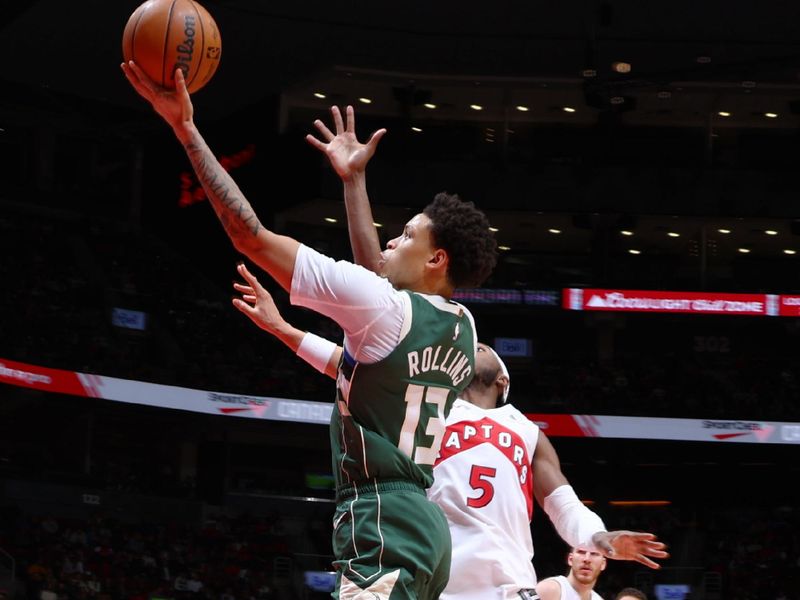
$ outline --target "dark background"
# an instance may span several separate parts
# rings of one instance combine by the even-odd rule
[[[254,150],[251,160],[231,172],[265,223],[338,258],[350,258],[339,181],[304,138],[316,118],[327,119],[330,104],[355,104],[359,136],[389,128],[369,169],[369,189],[384,241],[439,191],[457,192],[486,211],[505,250],[487,288],[554,290],[571,287],[798,293],[800,237],[797,191],[800,103],[800,9],[793,2],[577,2],[293,3],[234,0],[203,3],[219,24],[224,47],[218,73],[193,99],[199,127],[218,157]],[[179,206],[188,161],[169,130],[127,84],[120,70],[122,28],[138,2],[40,0],[4,5],[0,25],[0,282],[0,357],[52,367],[210,390],[329,401],[332,385],[247,322],[228,304],[237,256],[205,201]],[[330,497],[330,491],[310,488],[305,475],[329,472],[326,428],[206,417],[5,388],[0,391],[0,468],[12,523],[59,513],[65,518],[197,524],[220,512],[306,524],[324,522],[315,547],[307,530],[274,557],[292,557],[298,573],[307,554],[324,564],[328,505],[285,498]],[[532,340],[533,356],[509,361],[514,383],[511,399],[524,411],[798,422],[797,319],[637,315],[599,317],[556,308],[471,304],[483,339],[522,337]],[[553,439],[569,480],[611,526],[653,530],[670,542],[674,556],[656,580],[629,565],[612,564],[601,580],[606,598],[627,583],[649,588],[657,581],[692,582],[697,598],[791,598],[797,582],[797,451],[793,446],[566,439]],[[560,571],[565,550],[539,511],[534,518],[537,572],[543,577]],[[275,289],[277,301],[299,325],[330,337],[340,335],[335,325],[287,305],[285,294]],[[112,307],[146,311],[149,329],[139,335],[110,326]],[[9,525],[1,544],[27,566],[36,558]],[[103,494],[102,509],[73,502],[70,489]],[[614,500],[666,500],[668,507],[619,509]],[[142,498],[170,499],[187,503],[158,511]],[[272,584],[291,598],[301,588]],[[248,528],[229,526],[234,543]],[[614,62],[630,63],[630,73],[615,72]],[[269,576],[281,572],[270,553]]]

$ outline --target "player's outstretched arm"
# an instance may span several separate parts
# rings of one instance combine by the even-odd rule
[[[371,209],[367,192],[365,170],[368,162],[374,154],[380,140],[386,132],[384,128],[374,132],[366,143],[359,142],[355,134],[355,119],[353,106],[346,106],[346,125],[343,121],[340,109],[336,106],[331,106],[331,112],[334,123],[335,135],[320,119],[314,122],[323,141],[309,134],[305,137],[309,143],[327,156],[332,166],[343,182],[350,240],[355,262],[374,272],[378,272],[381,248]]]
[[[665,559],[670,557],[666,549],[666,544],[658,540],[656,535],[652,533],[638,532],[626,530],[618,530],[595,533],[592,539],[595,546],[604,553],[608,559],[635,561],[653,569],[660,569],[660,565],[652,559]]]
[[[298,352],[305,341],[309,347],[309,337],[314,335],[298,329],[287,322],[280,313],[271,295],[260,283],[244,264],[238,264],[237,269],[240,276],[245,280],[245,284],[234,282],[234,289],[242,295],[232,300],[234,306],[260,328],[269,333],[280,340],[294,352],[298,354],[308,362],[313,363],[313,359],[308,353]],[[335,379],[337,375],[337,368],[342,351],[342,347],[332,344],[327,347],[330,353],[326,363],[324,356],[320,358],[320,365],[324,364],[324,373]],[[310,351],[314,351],[313,345]]]
[[[572,547],[590,542],[608,558],[618,560],[632,560],[654,569],[659,569],[660,565],[651,559],[664,559],[669,557],[665,544],[657,540],[654,534],[621,530],[609,532],[598,515],[586,507],[578,498],[561,470],[560,461],[554,447],[545,434],[540,432],[532,463],[534,494],[537,501],[544,509],[560,536]]]
[[[175,75],[176,87],[174,91],[161,87],[151,80],[134,62],[121,64],[125,76],[137,92],[150,103],[156,112],[167,122],[184,148],[213,208],[235,248],[269,273],[284,289],[289,290],[299,243],[294,239],[278,235],[264,228],[251,206],[233,179],[220,164],[203,139],[193,122],[193,108],[182,72],[178,68]]]

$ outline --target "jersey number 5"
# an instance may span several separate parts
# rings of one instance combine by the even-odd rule
[[[418,464],[425,465],[433,465],[437,457],[445,430],[444,419],[444,411],[449,390],[445,388],[429,387],[411,384],[407,388],[405,399],[407,405],[404,420],[399,439],[398,448]],[[423,398],[426,403],[436,404],[436,415],[429,418],[425,434],[434,438],[431,446],[414,446],[417,427],[419,423]]]
[[[489,467],[473,465],[470,474],[469,482],[472,488],[481,491],[480,495],[474,498],[470,497],[467,498],[467,506],[475,508],[481,508],[486,506],[492,501],[495,491],[492,483],[490,479],[496,477],[496,469]]]

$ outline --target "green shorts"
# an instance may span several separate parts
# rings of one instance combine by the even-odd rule
[[[333,597],[342,600],[436,600],[446,586],[449,576],[451,552],[451,539],[446,519],[442,510],[427,499],[425,491],[415,484],[403,481],[388,481],[352,486],[339,491],[334,519],[333,546],[337,579]]]

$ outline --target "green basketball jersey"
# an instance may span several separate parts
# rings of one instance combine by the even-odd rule
[[[410,299],[411,321],[405,324],[406,335],[389,355],[376,363],[366,364],[355,362],[345,352],[340,366],[337,384],[337,400],[331,423],[331,443],[334,473],[337,487],[372,479],[412,481],[427,489],[433,481],[432,468],[438,454],[445,428],[445,420],[456,397],[467,385],[473,377],[476,339],[471,316],[461,305],[435,300],[407,291]]]

